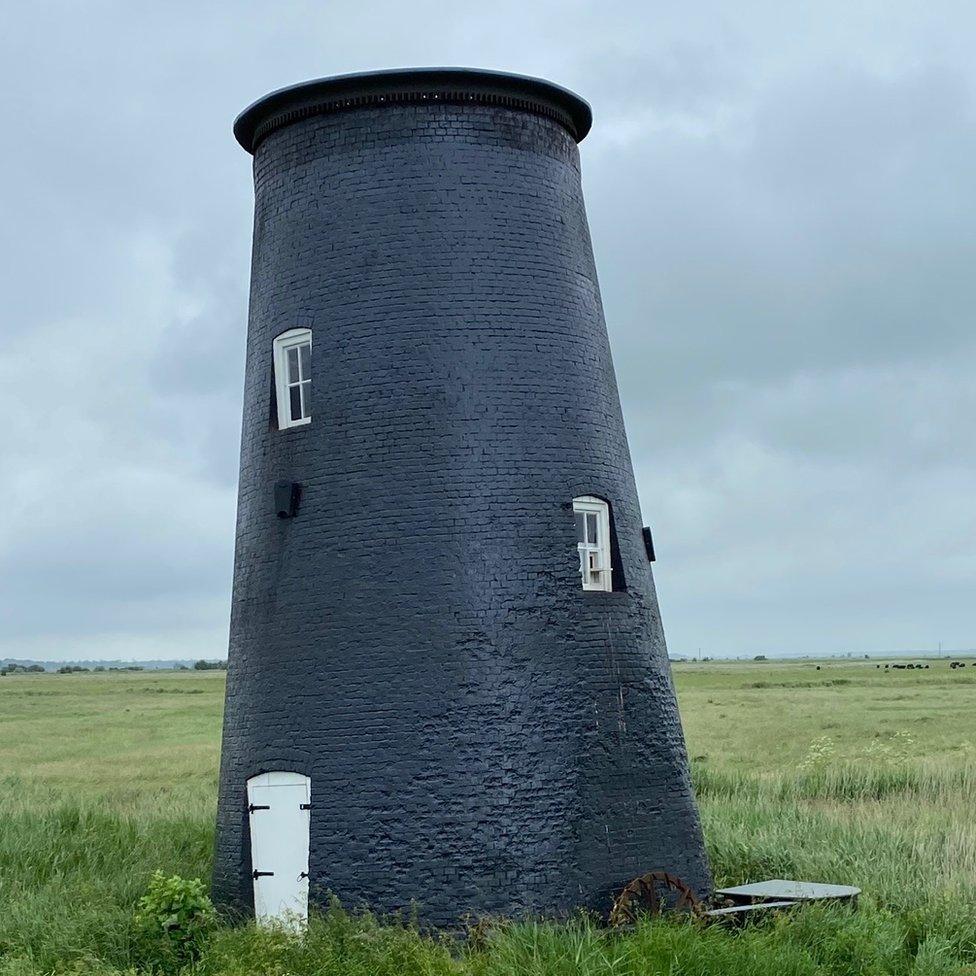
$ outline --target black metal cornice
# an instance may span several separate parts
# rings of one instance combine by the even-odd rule
[[[568,90],[544,80],[520,75],[477,69],[439,67],[435,68],[401,69],[343,75],[306,82],[275,91],[258,100],[240,114],[234,124],[234,135],[245,150],[253,154],[264,137],[277,129],[311,116],[367,107],[428,102],[434,103],[494,105],[547,117],[564,126],[578,143],[585,137],[592,123],[592,112],[587,102]]]

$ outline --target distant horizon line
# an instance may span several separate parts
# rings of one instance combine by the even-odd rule
[[[976,655],[976,648],[942,648],[938,649],[914,649],[877,652],[837,652],[829,654],[823,653],[774,653],[760,652],[756,654],[695,654],[691,655],[685,654],[669,653],[669,660],[674,661],[735,660],[743,661],[768,660],[856,660],[913,657],[940,658],[948,657]]]
[[[869,660],[912,657],[939,658],[957,656],[976,656],[976,648],[944,648],[940,649],[914,649],[879,652],[836,652],[831,654],[823,653],[770,653],[766,652],[735,654],[726,653],[688,654],[668,652],[669,660],[673,662],[696,662],[708,660],[735,661],[753,661],[764,659],[769,661],[822,660]],[[11,665],[24,666],[38,665],[45,666],[114,666],[118,667],[137,666],[153,670],[175,669],[181,666],[191,668],[198,661],[204,661],[209,664],[226,663],[227,656],[218,657],[127,659],[78,658],[74,659],[0,658],[0,668]]]

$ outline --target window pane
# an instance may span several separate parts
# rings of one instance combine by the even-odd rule
[[[587,537],[586,541],[592,544],[597,543],[597,515],[594,513],[586,513],[586,519]]]
[[[312,413],[311,406],[311,381],[305,381],[301,385],[303,408],[303,417],[310,418]]]
[[[288,382],[292,383],[300,381],[299,368],[299,355],[297,346],[287,349],[288,369]]]
[[[586,541],[585,536],[585,521],[583,513],[577,512],[575,514],[576,531],[577,543],[583,543]]]
[[[302,413],[300,387],[296,385],[289,388],[290,406],[290,416],[293,421],[302,419]]]
[[[304,380],[310,379],[310,343],[299,346],[300,354],[301,378]]]

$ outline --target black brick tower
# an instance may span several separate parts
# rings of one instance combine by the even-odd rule
[[[565,914],[580,906],[606,911],[616,889],[645,870],[669,869],[704,895],[710,882],[618,397],[584,207],[577,144],[590,129],[590,109],[578,96],[544,81],[485,71],[423,68],[332,78],[275,92],[246,109],[234,125],[238,141],[254,155],[255,213],[234,583],[214,881],[218,901],[247,906],[253,898],[245,782],[257,773],[287,769],[311,777],[310,878],[312,901],[332,892],[348,905],[388,912],[417,906],[421,920],[448,926],[464,914]],[[279,431],[272,354],[274,337],[293,329],[311,329],[312,421]],[[572,503],[578,495],[607,500],[612,522],[613,590],[583,591]],[[280,482],[300,485],[294,517],[278,517],[287,489]]]

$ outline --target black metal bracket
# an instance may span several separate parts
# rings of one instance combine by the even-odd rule
[[[280,519],[293,518],[297,514],[301,498],[301,487],[298,483],[286,481],[275,482],[274,491],[275,512]]]
[[[248,807],[248,813],[253,813],[259,810],[269,810],[271,805],[260,805],[250,804]]]
[[[649,562],[654,562],[656,557],[652,534],[650,528],[646,526],[642,528],[642,534],[647,558]]]
[[[313,804],[309,803],[300,803],[300,810],[310,810],[313,808]]]
[[[274,876],[274,872],[271,872],[254,870],[252,874],[252,879],[256,880],[260,877],[269,876]]]
[[[299,879],[305,878],[309,878],[309,873],[306,871],[304,871],[299,874]]]

